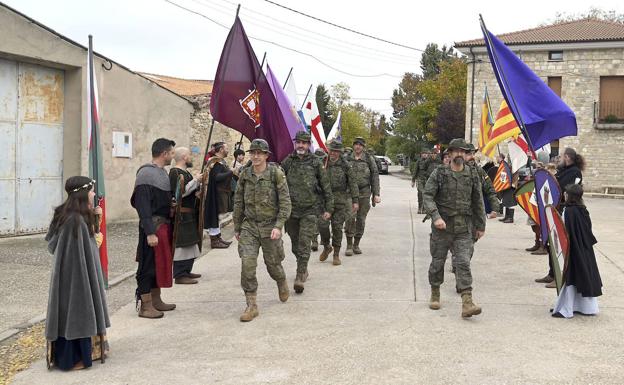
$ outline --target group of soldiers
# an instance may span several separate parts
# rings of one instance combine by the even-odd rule
[[[245,167],[240,174],[234,200],[234,213],[233,217],[238,249],[242,264],[241,273],[241,285],[245,294],[247,306],[239,318],[243,322],[251,321],[259,314],[256,299],[258,284],[256,277],[257,261],[260,247],[270,276],[277,282],[279,300],[286,303],[290,294],[286,276],[281,263],[285,257],[281,235],[283,226],[291,239],[292,252],[296,258],[297,268],[293,287],[296,293],[302,293],[309,275],[308,266],[314,234],[320,232],[323,249],[319,259],[324,262],[333,250],[333,265],[341,265],[340,254],[344,226],[346,231],[347,243],[345,255],[361,254],[360,241],[364,233],[366,216],[372,204],[381,203],[378,170],[375,162],[365,150],[366,142],[361,136],[354,140],[352,153],[345,157],[343,144],[335,139],[328,144],[329,154],[320,156],[310,151],[311,135],[302,130],[295,135],[295,150],[279,165],[267,162],[270,155],[268,143],[261,139],[253,140],[248,150],[251,164]]]
[[[449,161],[439,161],[436,151],[425,151],[412,167],[412,188],[418,180],[419,213],[426,214],[425,220],[431,218],[430,254],[432,258],[428,273],[431,292],[429,307],[433,310],[440,310],[440,287],[444,280],[444,265],[449,252],[451,252],[452,270],[456,277],[456,289],[462,298],[462,317],[467,318],[481,313],[482,309],[473,302],[472,293],[472,277],[470,263],[474,250],[474,243],[484,235],[486,220],[484,200],[486,198],[492,210],[488,217],[495,217],[500,203],[496,195],[491,181],[481,167],[477,165],[474,159],[475,147],[461,139],[452,139],[444,155]]]

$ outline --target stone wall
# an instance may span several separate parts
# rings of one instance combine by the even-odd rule
[[[601,191],[606,184],[621,184],[621,166],[624,162],[624,154],[621,150],[624,144],[624,129],[597,129],[594,123],[594,102],[599,102],[600,88],[600,76],[624,75],[624,48],[564,50],[564,61],[548,61],[548,51],[516,51],[523,61],[539,76],[545,81],[550,77],[562,77],[562,98],[576,114],[578,126],[578,136],[561,138],[560,145],[561,153],[565,147],[571,147],[584,156],[587,164],[584,174],[584,184],[587,191]],[[502,97],[486,53],[475,53],[476,59],[483,61],[468,65],[466,124],[466,139],[472,139],[473,144],[477,142],[481,110],[481,105],[486,84],[494,115],[498,111]],[[473,65],[475,65],[473,115],[472,125],[470,120],[472,84],[471,78]],[[507,152],[506,145],[501,145],[501,151]]]
[[[188,97],[193,103],[195,110],[191,115],[191,132],[190,147],[193,153],[193,161],[195,168],[199,170],[201,166],[212,121],[212,118],[209,111],[210,94],[206,94]],[[228,164],[231,165],[234,159],[233,157],[234,147],[241,139],[241,133],[219,123],[215,122],[211,139],[211,144],[217,142],[222,141],[227,143],[229,148]],[[248,139],[243,137],[243,149],[247,151],[250,143]]]

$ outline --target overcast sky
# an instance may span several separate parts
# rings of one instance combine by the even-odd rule
[[[21,12],[76,41],[86,45],[88,33],[94,35],[95,50],[136,71],[197,79],[213,79],[224,42],[235,15],[236,0],[170,0],[225,25],[226,29],[204,18],[181,9],[163,0],[111,0],[103,1],[81,0],[0,0]],[[328,65],[323,65],[311,57],[272,44],[250,39],[260,61],[265,51],[268,62],[282,83],[293,66],[298,93],[305,94],[310,84],[324,83],[328,86],[340,82],[349,83],[353,99],[387,115],[391,115],[390,98],[404,72],[419,72],[420,52],[383,43],[333,27],[280,8],[263,0],[241,0],[241,18],[248,35],[308,53]],[[398,0],[361,1],[318,0],[310,2],[290,0],[275,0],[278,3],[352,29],[422,50],[429,42],[450,45],[454,42],[481,37],[478,15],[482,14],[489,29],[496,34],[531,28],[551,19],[559,12],[575,13],[587,11],[591,5],[624,14],[624,0],[604,0],[593,3],[581,0],[465,1],[440,0],[423,2]]]

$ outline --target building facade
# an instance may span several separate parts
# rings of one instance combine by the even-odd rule
[[[0,237],[46,231],[54,208],[65,200],[64,183],[69,176],[88,174],[87,141],[87,87],[87,49],[36,21],[0,3],[0,120],[0,145],[7,157],[0,164]],[[129,203],[136,172],[139,166],[151,160],[151,143],[158,137],[168,137],[183,145],[189,146],[191,135],[191,115],[195,110],[190,101],[171,91],[115,62],[96,53],[95,60],[100,108],[100,129],[107,198],[107,217],[111,221],[136,218],[136,213]]]
[[[566,147],[572,147],[585,157],[587,165],[584,174],[584,186],[587,191],[599,192],[604,190],[604,186],[620,184],[621,166],[624,162],[624,154],[621,150],[624,145],[624,25],[596,19],[584,19],[504,34],[497,36],[524,61],[529,67],[549,85],[576,114],[578,129],[577,136],[564,138],[551,144],[552,148],[551,156],[556,156]],[[491,102],[494,116],[503,100],[482,39],[457,42],[454,46],[468,58],[468,69],[466,121],[466,139],[477,144],[481,112],[481,106],[486,86]],[[506,152],[506,145],[501,145],[501,151]]]

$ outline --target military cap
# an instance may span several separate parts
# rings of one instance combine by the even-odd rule
[[[296,134],[296,135],[294,140],[296,141],[311,142],[311,134],[305,131],[298,131]]]
[[[472,143],[468,143],[469,151],[472,152],[476,152],[476,148],[475,147]]]
[[[253,140],[250,145],[249,150],[247,150],[247,152],[251,152],[255,150],[259,150],[264,152],[267,153],[271,153],[270,149],[269,151],[269,146],[266,140],[257,138]]]
[[[465,151],[471,151],[470,147],[463,138],[455,138],[450,141],[448,147],[449,151],[453,149],[461,149]]]
[[[358,144],[365,146],[366,144],[366,142],[364,138],[362,137],[356,137],[353,142],[353,145]]]
[[[345,147],[344,151],[348,153],[352,153],[353,151],[352,147]]]
[[[344,151],[344,147],[342,143],[340,141],[334,140],[330,142],[328,148],[331,151],[337,151],[342,152]]]
[[[315,155],[321,159],[326,157],[327,155],[327,154],[323,149],[319,148],[315,150]]]

